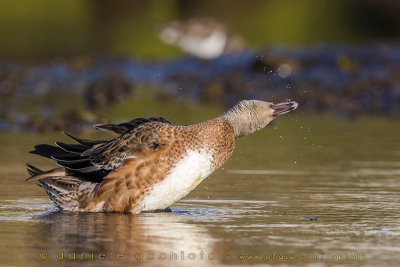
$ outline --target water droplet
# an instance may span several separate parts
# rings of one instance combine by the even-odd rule
[[[285,64],[281,64],[278,68],[277,73],[278,71],[278,75],[282,78],[286,78],[290,76],[292,72],[292,70],[290,66],[291,65]]]

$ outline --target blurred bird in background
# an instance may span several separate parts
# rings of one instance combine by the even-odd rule
[[[229,31],[226,26],[212,18],[194,18],[184,22],[176,21],[170,23],[163,27],[159,35],[161,39],[164,43],[177,46],[185,52],[196,57],[207,60],[215,58],[225,53],[238,52],[243,50],[245,45],[244,39],[240,36]]]

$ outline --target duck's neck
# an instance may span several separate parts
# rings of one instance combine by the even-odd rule
[[[242,109],[234,107],[219,117],[219,118],[228,121],[232,127],[236,138],[250,134],[265,127],[273,118],[265,116],[262,116],[252,109]]]

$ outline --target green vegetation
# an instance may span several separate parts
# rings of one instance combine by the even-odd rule
[[[97,55],[132,56],[136,58],[148,58],[157,59],[174,57],[182,53],[177,49],[163,44],[156,34],[161,25],[174,20],[182,20],[194,17],[212,17],[226,24],[232,31],[244,36],[249,46],[256,47],[271,44],[305,44],[325,42],[349,42],[398,37],[400,23],[398,12],[400,5],[397,1],[358,0],[348,1],[306,0],[302,1],[288,0],[259,0],[181,1],[177,0],[155,1],[99,1],[65,0],[59,1],[43,0],[39,2],[27,0],[0,1],[0,35],[3,39],[0,43],[0,59],[15,59],[50,58],[56,56]]]

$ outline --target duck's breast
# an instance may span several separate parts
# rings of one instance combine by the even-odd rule
[[[199,150],[188,150],[182,158],[178,161],[161,181],[155,184],[147,196],[141,202],[142,211],[146,211],[164,209],[185,196],[197,186],[203,180],[212,173],[213,159],[213,154],[212,150],[201,149]]]

